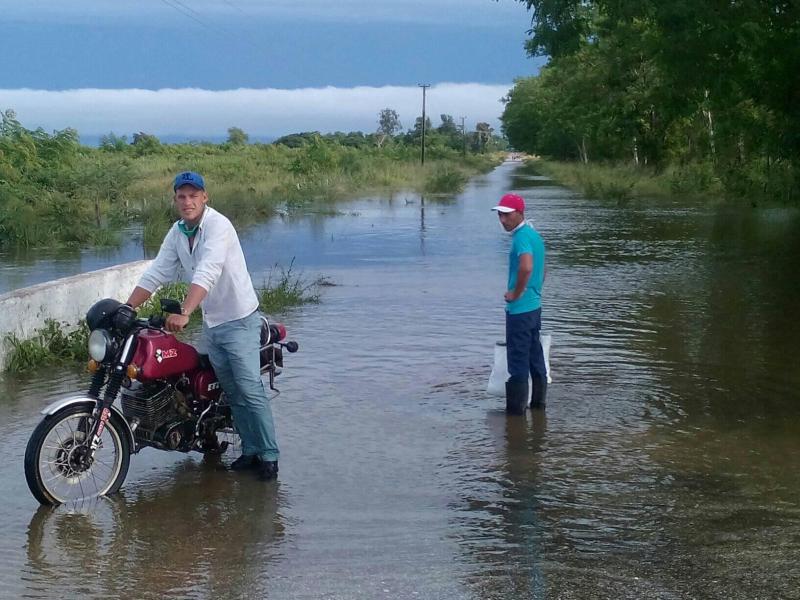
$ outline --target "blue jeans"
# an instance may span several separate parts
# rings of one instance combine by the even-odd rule
[[[506,328],[507,362],[510,379],[514,379],[527,382],[528,376],[546,378],[546,369],[543,350],[539,338],[541,326],[541,308],[536,310],[517,314],[506,313]]]
[[[278,461],[279,453],[270,404],[261,378],[259,354],[260,344],[260,321],[258,313],[254,312],[246,317],[210,328],[203,324],[203,331],[210,361],[231,407],[234,422],[242,441],[242,454],[261,458],[268,461]]]

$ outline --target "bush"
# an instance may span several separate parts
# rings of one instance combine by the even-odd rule
[[[424,185],[424,191],[430,193],[456,193],[462,191],[469,177],[460,169],[449,164],[437,164],[426,178]]]
[[[42,328],[38,329],[32,338],[25,340],[20,340],[11,334],[5,338],[11,349],[6,370],[13,372],[22,372],[37,369],[45,366],[61,364],[88,359],[88,329],[83,321],[74,331],[66,332],[63,325],[49,318]]]
[[[670,189],[673,193],[686,196],[692,196],[710,192],[717,194],[722,192],[721,182],[715,173],[713,164],[706,162],[690,162],[672,168],[668,176]]]
[[[309,282],[302,277],[293,273],[294,258],[286,270],[275,265],[271,271],[267,280],[257,292],[260,310],[269,314],[305,304],[314,304],[319,303],[320,299],[319,287],[327,282],[322,277]],[[276,269],[280,271],[279,275],[275,278]]]

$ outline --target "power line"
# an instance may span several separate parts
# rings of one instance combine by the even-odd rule
[[[199,14],[192,9],[182,4],[176,0],[161,0],[163,3],[179,12],[185,16],[188,17],[203,27],[211,31],[215,31],[212,27],[199,18]]]
[[[194,14],[197,18],[200,18],[201,16],[199,12],[193,9],[186,4],[180,0],[171,0],[173,3],[185,9],[190,13]]]
[[[249,14],[240,7],[236,5],[232,2],[229,0],[222,0],[224,4],[225,4],[245,15]]]
[[[207,23],[199,12],[193,9],[180,0],[160,0],[166,5],[194,21],[202,27],[224,38],[226,37],[248,45],[251,49],[256,50],[260,53],[264,53],[264,49],[249,39],[243,37],[236,32],[220,26]],[[229,2],[225,2],[231,6],[236,6]]]

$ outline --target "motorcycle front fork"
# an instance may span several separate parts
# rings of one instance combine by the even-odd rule
[[[100,446],[103,432],[111,415],[111,407],[120,389],[125,369],[122,364],[117,364],[109,377],[102,400],[98,397],[102,383],[101,379],[105,377],[104,369],[100,370],[94,375],[90,389],[90,397],[95,398],[96,404],[93,414],[93,420],[89,435],[89,451],[86,457],[88,465],[93,461],[95,453]]]

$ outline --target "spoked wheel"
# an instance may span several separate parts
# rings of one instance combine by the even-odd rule
[[[89,459],[89,436],[93,406],[88,404],[70,406],[45,419],[36,427],[27,445],[24,462],[26,479],[30,490],[39,502],[52,505],[114,493],[120,488],[128,472],[131,451],[128,437],[113,412],[102,433],[100,445],[95,453],[93,461]]]

